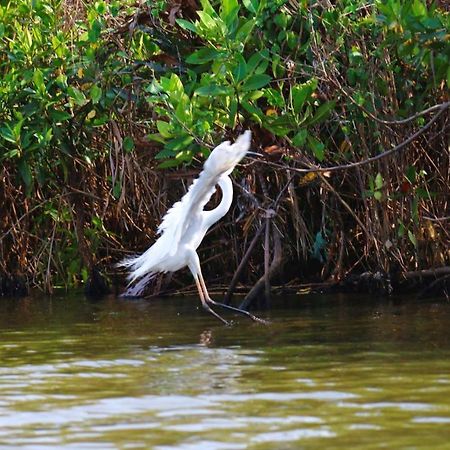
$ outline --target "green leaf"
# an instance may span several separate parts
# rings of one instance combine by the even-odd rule
[[[308,134],[308,133],[306,129],[302,129],[293,137],[292,142],[294,146],[299,147],[303,146],[306,141]]]
[[[103,126],[109,122],[109,116],[106,114],[101,114],[103,115],[96,116],[92,122],[92,126],[97,127]]]
[[[197,51],[196,51],[188,57],[186,58],[186,62],[190,64],[203,64],[207,62],[215,60],[222,56],[223,56],[223,52],[220,52],[212,48],[203,48]]]
[[[189,126],[192,122],[192,109],[190,105],[190,101],[189,97],[185,94],[182,94],[184,95],[181,95],[177,106],[175,110],[175,114],[179,121],[180,121],[186,124],[185,125]]]
[[[288,23],[289,16],[286,14],[282,12],[274,16],[274,23],[282,30],[286,30]]]
[[[301,84],[293,86],[291,90],[294,112],[298,115],[306,101],[310,99],[312,94],[315,89],[314,83],[309,82],[307,83]]]
[[[272,77],[266,74],[257,74],[252,76],[245,81],[242,86],[242,91],[247,92],[247,91],[256,90],[261,88],[267,85],[272,79]]]
[[[91,43],[95,43],[99,40],[101,32],[102,27],[101,23],[97,20],[96,20],[92,23],[91,27],[88,32],[88,39]]]
[[[178,76],[179,75],[173,74],[172,74],[170,78],[166,78],[161,80],[162,81],[162,85],[165,91],[170,94],[175,94],[177,98],[178,97],[181,97],[184,93],[184,87],[182,82]]]
[[[224,86],[220,86],[215,84],[211,84],[211,85],[204,86],[199,88],[195,91],[196,94],[200,96],[204,96],[209,97],[207,96],[222,95],[230,95],[234,92],[233,91],[231,87]]]
[[[35,69],[34,73],[33,74],[33,82],[37,90],[41,92],[42,93],[46,91],[46,88],[44,82],[44,77],[42,71],[39,69]]]
[[[33,133],[32,131],[29,131],[22,133],[20,137],[22,149],[28,149],[26,148],[30,147],[31,141],[32,141]],[[52,130],[52,128],[49,129]]]
[[[148,140],[157,142],[163,144],[167,143],[166,142],[165,138],[163,138],[161,134],[157,133],[153,134],[150,134],[145,137],[148,139]]]
[[[436,193],[432,192],[430,192],[427,190],[423,188],[420,187],[415,190],[416,195],[421,199],[426,199],[428,200],[432,198],[436,197]]]
[[[214,9],[209,1],[210,0],[200,0],[201,5],[204,11],[210,15],[214,15],[215,14],[215,10]]]
[[[264,94],[262,90],[253,90],[255,91],[250,91],[244,95],[243,100],[244,102],[244,98],[247,102],[249,100],[253,101],[257,100],[262,97],[263,97]]]
[[[102,229],[103,227],[102,219],[101,218],[97,216],[93,216],[92,219],[92,224],[99,229]]]
[[[5,127],[1,127],[0,130],[0,136],[5,140],[12,143],[16,143],[16,140],[11,129],[7,126]]]
[[[100,1],[95,4],[96,10],[99,14],[104,14],[106,11],[107,10],[106,5],[104,1]]]
[[[98,86],[95,84],[93,84],[90,89],[90,96],[92,100],[93,104],[97,104],[101,98],[102,94],[102,89]]]
[[[411,10],[414,15],[420,17],[426,16],[427,12],[426,5],[420,0],[415,0],[412,2],[412,6]]]
[[[326,118],[327,118],[330,113],[334,108],[335,104],[335,101],[331,101],[323,104],[319,107],[313,117],[308,123],[309,126],[317,123],[322,121]]]
[[[18,149],[14,149],[9,151],[8,151],[4,153],[3,154],[0,158],[0,160],[5,160],[13,158],[20,155],[20,153]]]
[[[226,16],[233,12],[235,9],[239,7],[239,4],[237,0],[222,0],[222,9],[224,16]]]
[[[244,23],[239,29],[236,34],[236,39],[237,41],[241,40],[245,41],[251,34],[256,22],[255,19],[250,19],[250,20]]]
[[[257,0],[243,0],[243,3],[247,10],[249,10],[251,13],[256,14],[259,8],[259,1]]]
[[[272,88],[268,88],[264,90],[264,95],[266,98],[268,103],[272,106],[278,107],[280,108],[284,108],[285,104],[285,102],[284,98],[281,93],[277,90]]]
[[[192,159],[192,155],[193,157],[192,151],[189,149],[185,150],[182,150],[177,153],[175,157],[178,161],[179,160],[186,162],[190,162]]]
[[[130,136],[126,136],[123,140],[123,147],[126,152],[129,153],[135,148],[134,140]]]
[[[414,246],[416,249],[417,247],[417,241],[415,236],[409,229],[408,232],[408,237],[410,241]]]
[[[172,137],[172,133],[171,132],[172,128],[170,123],[159,120],[156,121],[157,128],[161,136],[165,138],[170,138]]]
[[[238,15],[240,9],[239,4],[237,0],[222,0],[222,6],[221,17],[225,23],[228,29],[232,28],[235,22]]]
[[[193,142],[194,138],[190,135],[184,135],[177,138],[173,139],[166,144],[165,148],[172,151],[177,151],[185,150],[188,145]]]
[[[382,173],[378,173],[375,178],[375,188],[378,190],[382,188],[383,186],[383,178],[381,174]]]
[[[19,161],[18,165],[18,169],[22,179],[24,182],[27,189],[31,186],[32,180],[32,176],[30,167],[25,159],[23,159]]]
[[[208,30],[212,30],[216,28],[217,26],[217,21],[210,16],[209,14],[204,11],[197,11],[197,13],[199,17],[201,22]]]
[[[53,130],[54,129],[51,128],[47,129],[47,130],[45,134],[45,142],[48,143],[50,142],[53,136]]]
[[[252,119],[256,121],[258,124],[262,125],[262,119],[264,118],[264,114],[261,109],[255,106],[249,102],[243,100],[242,103],[242,107],[251,115]]]
[[[241,81],[246,77],[247,73],[247,65],[242,55],[238,54],[237,57],[237,63],[232,72],[235,83],[239,83]]]
[[[416,170],[414,166],[408,166],[407,170],[406,171],[405,176],[409,182],[409,183],[413,185],[415,183],[416,179]]]
[[[85,104],[86,103],[86,99],[84,93],[83,93],[78,89],[72,86],[69,86],[67,92],[70,97],[77,105],[81,106]]]
[[[163,148],[161,151],[156,154],[155,159],[159,160],[160,159],[164,159],[171,158],[175,156],[175,154],[172,150],[167,148]]]
[[[274,117],[268,116],[266,119],[265,127],[278,136],[286,136],[290,132],[291,132],[293,128],[293,124],[290,116],[286,115],[285,116],[281,116],[273,118]]]
[[[314,155],[319,161],[323,161],[324,159],[325,147],[323,143],[321,141],[314,137],[308,134],[307,139],[308,145],[309,147],[312,151]]]
[[[382,199],[382,192],[380,191],[374,191],[373,195],[374,197],[377,201],[381,201]]]
[[[238,103],[236,98],[232,98],[230,102],[230,106],[229,108],[230,112],[229,117],[229,122],[228,124],[231,129],[234,129],[236,121],[238,105]]]
[[[117,199],[120,197],[122,189],[122,185],[120,181],[121,180],[116,180],[116,181],[113,187],[113,191],[112,192],[114,197]]]
[[[51,119],[55,122],[62,122],[67,120],[71,118],[72,116],[71,114],[65,111],[55,110],[56,109],[51,109],[49,112]]]
[[[176,19],[176,23],[182,28],[186,30],[193,31],[191,32],[197,33],[197,30],[196,25],[191,22],[188,21],[183,19]]]
[[[16,140],[20,140],[21,131],[24,120],[25,119],[22,119],[15,123],[12,129],[13,134],[16,139]]]
[[[251,56],[247,63],[247,74],[251,74],[256,71],[256,70],[260,64],[263,69],[264,69],[264,65],[266,68],[270,58],[268,49],[263,49],[263,50],[255,53]],[[259,73],[263,73],[265,71],[259,72],[259,69],[258,71]],[[264,62],[264,64],[260,63]]]
[[[156,167],[160,169],[175,167],[180,165],[184,162],[183,161],[175,159],[170,159],[161,163]]]
[[[87,267],[83,266],[80,271],[82,276],[83,283],[85,283],[88,281],[89,277],[89,271]],[[77,261],[76,260],[77,264],[74,266],[78,268],[81,264],[81,262]],[[73,272],[72,273],[74,277],[76,273],[78,275],[79,270],[77,270]]]

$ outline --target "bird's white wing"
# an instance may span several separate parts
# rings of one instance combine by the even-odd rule
[[[158,234],[170,235],[171,248],[169,250],[169,255],[176,254],[178,244],[184,233],[189,227],[190,221],[196,213],[202,211],[204,207],[214,193],[216,189],[215,187],[220,176],[221,175],[211,174],[207,171],[203,170],[197,179],[192,183],[187,192],[180,201],[176,202],[163,218],[158,230]]]
[[[126,267],[129,271],[128,279],[131,283],[147,274],[152,274],[163,271],[169,257],[173,257],[179,250],[179,244],[182,236],[187,230],[197,211],[201,211],[215,191],[215,187],[218,177],[209,173],[206,171],[202,171],[197,179],[192,184],[185,195],[169,209],[158,228],[158,234],[161,234],[154,244],[142,254],[134,257],[127,258],[122,261],[118,265],[122,267]],[[127,295],[136,295],[135,291],[129,290]],[[140,287],[143,289],[148,280]]]

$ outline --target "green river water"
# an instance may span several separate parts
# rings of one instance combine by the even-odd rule
[[[274,300],[276,307],[262,316],[272,320],[269,326],[255,324],[245,318],[235,317],[236,326],[225,327],[198,307],[198,300],[185,298],[129,301],[112,297],[94,303],[81,296],[53,296],[52,298],[0,299],[0,449],[168,449],[199,450],[272,449],[450,449],[450,303],[445,301],[383,300],[349,296],[313,296]]]

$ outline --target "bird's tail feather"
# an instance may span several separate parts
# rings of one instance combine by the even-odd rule
[[[155,243],[142,254],[127,258],[118,263],[118,267],[125,267],[129,272],[127,276],[129,283],[132,283],[148,273],[154,274],[161,271],[159,266],[165,258],[170,247],[166,242],[168,237],[161,236]]]
[[[127,290],[120,296],[125,297],[141,297],[146,287],[150,281],[154,278],[156,274],[154,273],[148,273],[143,277],[136,283],[130,282],[127,287]]]
[[[125,297],[141,297],[147,285],[155,276],[157,272],[147,270],[144,257],[148,250],[142,254],[132,257],[126,258],[115,265],[118,267],[125,268],[130,271],[127,275],[128,284],[126,291],[120,296]]]

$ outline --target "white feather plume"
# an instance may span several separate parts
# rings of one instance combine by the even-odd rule
[[[221,174],[218,176],[214,174],[210,174],[207,170],[203,170],[200,174],[198,178],[193,181],[185,195],[168,210],[157,230],[158,234],[170,234],[172,245],[169,250],[169,254],[176,253],[177,246],[183,233],[189,226],[189,220],[193,209],[200,210],[206,205],[216,190],[217,181]]]

